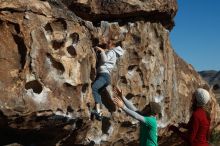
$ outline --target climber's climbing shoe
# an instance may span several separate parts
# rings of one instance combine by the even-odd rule
[[[93,114],[97,120],[101,121],[103,117],[102,118],[102,113],[100,111],[99,114],[96,110],[92,110],[91,112],[92,116]]]

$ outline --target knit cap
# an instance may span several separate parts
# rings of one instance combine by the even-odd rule
[[[197,100],[197,106],[203,106],[208,103],[208,102],[210,99],[210,95],[208,91],[204,89],[200,88],[198,88],[195,92],[196,102]]]

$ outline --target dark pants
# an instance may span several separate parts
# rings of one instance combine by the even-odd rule
[[[100,103],[100,104],[102,103],[101,96],[99,93],[100,91],[101,90],[108,86],[111,82],[110,79],[110,75],[107,73],[102,73],[98,74],[98,75],[92,86],[92,92],[94,99],[96,103]]]

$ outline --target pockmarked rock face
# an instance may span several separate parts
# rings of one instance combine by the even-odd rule
[[[92,96],[91,85],[96,76],[96,53],[93,47],[103,44],[103,37],[113,40],[125,50],[125,54],[117,63],[111,74],[112,84],[121,88],[125,97],[131,101],[141,110],[151,101],[158,102],[162,107],[162,118],[158,121],[159,133],[159,145],[167,145],[167,139],[171,134],[167,129],[168,125],[188,121],[191,113],[192,95],[196,88],[206,84],[193,68],[176,55],[171,46],[169,39],[169,30],[173,24],[173,18],[177,10],[176,1],[160,1],[156,0],[146,1],[89,1],[67,1],[51,0],[45,1],[29,0],[10,1],[0,1],[0,42],[1,46],[0,51],[0,127],[1,145],[11,144],[28,145],[61,145],[59,146],[96,144],[107,145],[138,145],[139,125],[137,121],[128,116],[114,105],[109,96],[112,94],[111,90],[102,92],[104,119],[100,121],[92,119],[90,112],[94,105],[94,100]],[[210,105],[213,126],[219,121],[219,108],[213,95]],[[93,14],[95,19],[86,19]],[[178,143],[170,140],[170,145]],[[83,11],[86,7],[90,11]],[[106,18],[109,14],[111,19]],[[130,19],[136,17],[138,19]]]

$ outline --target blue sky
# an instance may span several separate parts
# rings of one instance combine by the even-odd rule
[[[175,26],[170,34],[172,47],[176,51],[178,55],[182,57],[187,63],[192,64],[197,71],[206,70],[220,70],[220,0],[178,0],[178,11],[175,17]]]

